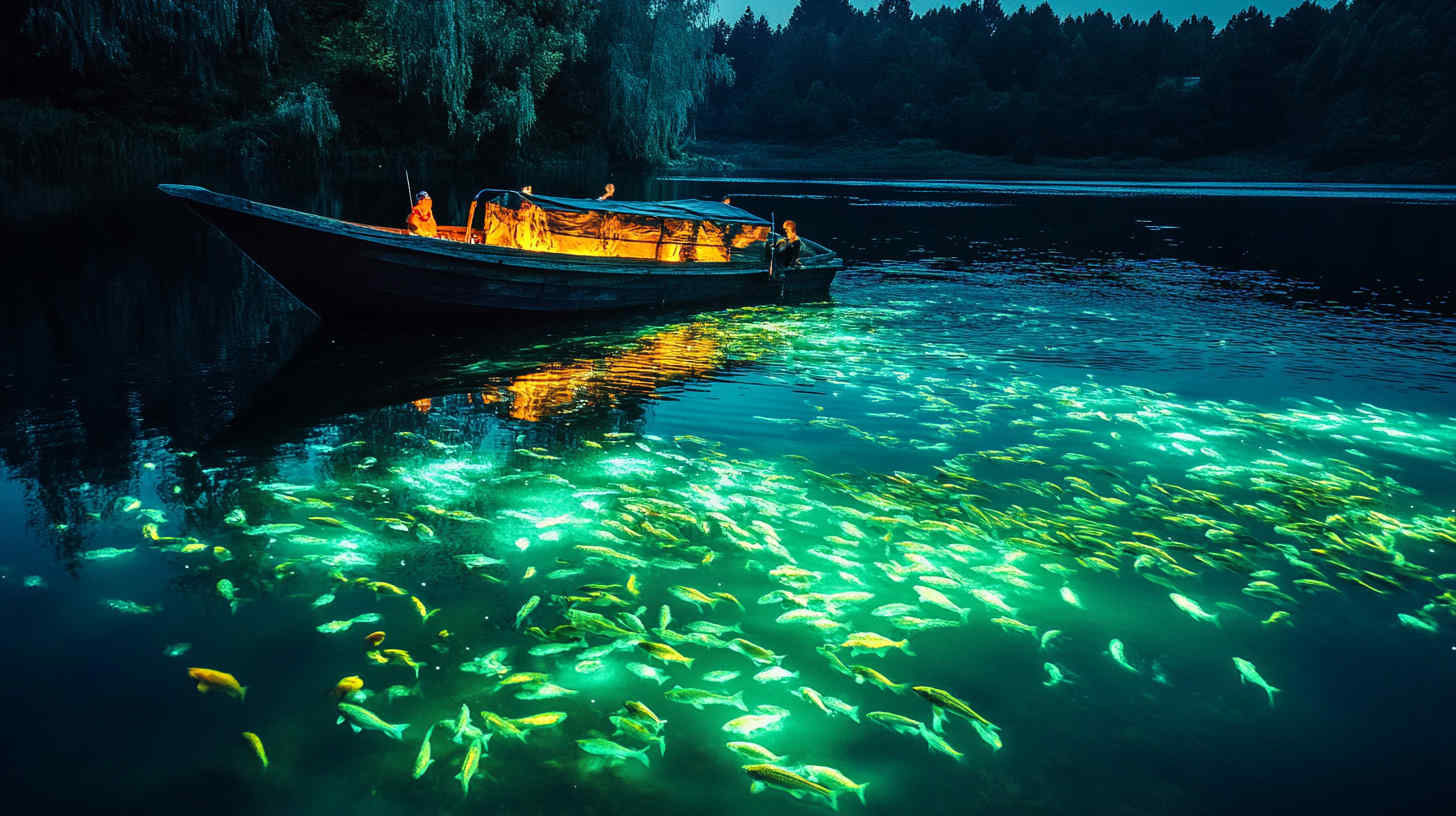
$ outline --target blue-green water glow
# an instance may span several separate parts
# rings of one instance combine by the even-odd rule
[[[830,766],[869,788],[837,797],[840,811],[960,813],[1288,812],[1342,792],[1336,812],[1411,809],[1443,791],[1450,768],[1456,644],[1455,328],[1440,286],[1343,254],[1369,280],[1304,279],[1279,252],[1237,247],[1226,196],[1112,202],[1096,193],[823,185],[801,200],[794,185],[741,182],[734,199],[755,210],[788,212],[852,261],[827,302],[738,308],[519,330],[519,336],[325,337],[254,394],[232,370],[273,372],[283,354],[292,307],[246,294],[225,351],[201,341],[109,379],[77,353],[41,351],[33,318],[14,322],[31,344],[6,375],[22,399],[8,411],[0,515],[7,522],[0,604],[11,626],[4,670],[13,708],[10,787],[68,808],[281,812],[824,812],[824,800],[750,788],[724,724],[747,713],[788,713],[749,739],[785,757],[782,767]],[[930,703],[835,671],[821,647],[900,682],[948,690],[1000,729],[998,751],[966,719],[948,718],[941,736],[962,758],[931,750],[934,736],[883,729],[864,715],[885,710],[931,725]],[[454,778],[467,750],[436,726],[431,767],[416,781],[410,771],[429,724],[454,719],[462,703],[510,718],[565,711],[564,723],[491,739],[468,797]],[[583,752],[576,741],[599,736],[642,747],[607,719],[640,700],[664,719],[665,752],[612,764]],[[406,728],[402,741],[337,725],[330,688],[348,674],[364,677],[367,708]],[[1409,222],[1433,213],[1394,201],[1315,201],[1290,223],[1342,223],[1345,207]],[[526,701],[481,659],[497,649],[507,672],[543,672],[570,695]],[[249,689],[244,700],[194,690],[188,666],[230,671]],[[753,679],[764,667],[725,645],[738,636],[780,655],[788,680]],[[694,708],[663,696],[676,685],[735,694],[747,705]],[[376,664],[363,637],[377,629],[424,667]],[[555,630],[586,609],[643,634]],[[864,631],[907,642],[875,655],[840,645]],[[860,722],[814,707],[802,686],[856,707]],[[693,664],[654,661],[636,642],[667,641]],[[186,337],[186,321],[163,309],[147,332]],[[1249,660],[1276,695],[1242,681],[1233,658]],[[381,617],[330,635],[318,627],[369,612]],[[674,586],[732,595],[699,608]],[[583,644],[555,655],[530,655],[542,638]],[[258,733],[271,761],[264,772],[240,732]],[[1256,237],[1267,196],[1240,203]],[[665,684],[634,675],[628,663],[655,665]],[[1169,593],[1187,597],[1217,624],[1178,608]],[[1106,653],[1113,638],[1122,642],[1131,672]],[[699,620],[736,628],[717,642]],[[517,627],[516,614],[532,595],[543,600]],[[231,292],[259,287],[244,269]],[[1050,686],[1047,663],[1068,679]]]

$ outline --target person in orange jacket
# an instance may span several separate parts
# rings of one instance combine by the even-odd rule
[[[407,218],[407,228],[411,233],[426,237],[437,237],[437,226],[432,210],[432,201],[427,191],[421,190],[416,196],[416,202]]]

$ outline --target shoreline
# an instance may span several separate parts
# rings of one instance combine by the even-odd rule
[[[666,172],[724,176],[756,175],[830,178],[885,177],[912,179],[947,178],[1032,181],[1333,182],[1385,184],[1456,184],[1456,167],[1444,167],[1431,163],[1378,162],[1330,170],[1312,170],[1306,161],[1273,154],[1231,154],[1175,162],[1149,157],[1039,158],[1021,163],[1006,157],[968,154],[941,148],[928,140],[903,140],[895,144],[845,143],[815,147],[769,143],[701,140],[688,146],[689,155],[661,169]]]

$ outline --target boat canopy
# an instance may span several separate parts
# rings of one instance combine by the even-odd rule
[[[676,262],[721,263],[734,260],[733,253],[768,240],[771,222],[739,208],[713,201],[683,200],[652,202],[583,199],[525,194],[512,190],[484,189],[472,201],[464,234],[465,241],[539,252]],[[477,208],[483,212],[480,232],[475,234],[474,223]]]
[[[690,220],[759,225],[770,225],[769,221],[740,208],[719,202],[693,199],[672,200],[652,202],[586,199],[528,194],[518,194],[523,198],[549,211],[603,212],[652,218]]]

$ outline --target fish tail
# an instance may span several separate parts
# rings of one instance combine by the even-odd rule
[[[855,706],[848,709],[848,716],[856,723],[860,723],[859,706]]]
[[[916,654],[912,648],[908,640],[905,640],[902,649],[903,653],[910,656],[916,656]]]
[[[746,712],[748,710],[743,699],[743,691],[741,690],[734,694],[731,699],[733,703],[738,709]]]
[[[660,756],[665,756],[666,747],[665,742],[665,737],[660,735],[655,738],[654,742],[658,745]]]
[[[389,725],[389,733],[394,739],[402,741],[403,737],[403,732],[411,725],[408,723]]]
[[[1214,624],[1216,628],[1221,628],[1221,624],[1219,614],[1214,614],[1210,616],[1210,621]]]
[[[1266,690],[1271,708],[1275,707],[1275,693],[1282,691],[1278,687],[1266,686]]]
[[[697,658],[684,658],[684,661],[689,668],[691,668],[693,663]]]
[[[239,686],[238,697],[240,701],[245,699],[246,694],[247,690],[248,690],[246,686]]]
[[[647,753],[647,748],[645,747],[632,753],[633,756],[640,760],[645,767],[650,767],[650,762]]]
[[[854,789],[862,805],[866,804],[865,797],[865,792],[869,783],[863,783]]]
[[[891,683],[889,686],[894,693],[903,693],[906,689],[910,687],[910,683],[906,682],[902,683]]]

